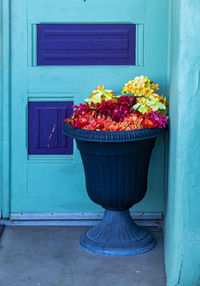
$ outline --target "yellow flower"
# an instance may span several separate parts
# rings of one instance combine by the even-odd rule
[[[154,92],[153,89],[145,88],[144,91],[144,96],[148,96]]]
[[[114,94],[115,93],[111,90],[107,90],[109,89],[104,90],[104,86],[102,85],[100,86],[99,86],[94,90],[93,91],[93,92],[87,100],[86,98],[85,102],[91,103],[92,102],[96,104],[101,102],[103,100],[107,101],[112,99]]]
[[[150,100],[156,102],[158,102],[162,100],[162,97],[157,94],[154,93],[154,94],[149,95],[148,98]]]
[[[122,93],[122,94],[131,93],[135,95],[136,96],[149,96],[147,95],[154,93],[157,89],[158,91],[158,87],[157,83],[156,86],[153,82],[152,83],[148,77],[141,76],[139,77],[135,77],[135,79],[134,80],[130,80],[128,83],[127,82],[123,88]]]
[[[162,114],[166,114],[167,110],[166,109],[166,104],[162,103],[164,102],[158,101],[160,100],[164,101],[163,97],[160,96],[155,94],[154,96],[152,95],[148,98],[143,97],[139,97],[137,98],[137,102],[134,106],[134,109],[137,111],[141,112],[143,114],[152,111],[157,111],[157,112]]]
[[[153,89],[156,93],[156,91],[160,91],[159,90],[158,84],[154,84],[153,80],[151,83],[152,90]]]
[[[149,110],[148,106],[140,106],[138,109],[139,112],[143,114],[150,112],[149,111]]]
[[[122,90],[122,95],[129,93],[133,94],[137,99],[137,103],[134,105],[134,109],[144,114],[145,113],[152,111],[156,111],[159,113],[164,114],[168,111],[167,110],[168,103],[166,102],[166,98],[163,97],[156,93],[159,89],[159,88],[158,84],[156,84],[147,77],[142,75],[138,77],[138,76],[133,79],[135,80],[131,80],[127,83],[125,85]]]
[[[157,111],[159,113],[166,113],[166,107],[163,103],[154,101],[148,101],[147,105],[152,109],[150,110]]]
[[[139,98],[137,98],[137,102],[138,101],[140,105],[145,105],[147,102],[147,100],[143,97]]]

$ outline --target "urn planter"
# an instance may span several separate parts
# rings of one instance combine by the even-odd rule
[[[81,247],[90,252],[103,255],[121,256],[126,255],[133,255],[143,253],[151,249],[155,246],[155,241],[149,232],[145,229],[135,224],[130,216],[129,209],[144,198],[147,188],[147,179],[149,162],[156,138],[166,132],[166,128],[143,129],[128,131],[93,131],[74,128],[68,123],[65,123],[63,127],[65,135],[75,138],[79,150],[81,155],[85,173],[87,193],[91,200],[105,208],[105,212],[103,220],[96,226],[91,228],[82,235],[80,239],[80,243]]]

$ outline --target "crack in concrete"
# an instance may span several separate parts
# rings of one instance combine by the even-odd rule
[[[175,286],[180,286],[179,282],[180,284],[180,282],[182,270],[183,264],[183,257],[182,255],[181,261],[179,274],[177,284],[176,282]]]
[[[0,225],[0,238],[2,234],[4,229],[4,225]]]

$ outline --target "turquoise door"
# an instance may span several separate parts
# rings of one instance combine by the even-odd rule
[[[144,74],[159,82],[162,92],[166,93],[167,57],[167,0],[139,0],[108,0],[41,0],[11,0],[11,7],[11,213],[29,212],[33,213],[48,212],[78,212],[97,211],[101,209],[89,200],[86,193],[82,164],[75,143],[73,147],[73,154],[29,154],[28,125],[35,115],[30,116],[29,104],[36,102],[47,103],[50,107],[52,102],[70,102],[79,103],[89,96],[91,91],[96,87],[101,84],[117,93],[121,92],[123,84],[137,75]],[[87,65],[41,66],[37,65],[37,25],[42,23],[53,24],[100,24],[104,23],[117,24],[136,24],[136,65]],[[136,209],[143,211],[162,211],[163,206],[164,176],[164,143],[159,139],[151,163],[148,194],[146,198]],[[43,129],[47,125],[44,118]],[[50,129],[54,130],[54,123],[53,125]]]

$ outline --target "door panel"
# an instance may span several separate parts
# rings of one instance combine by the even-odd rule
[[[135,65],[135,52],[136,24],[94,24],[37,24],[37,65],[64,66],[97,65]]]
[[[167,0],[139,0],[108,0],[85,0],[42,0],[11,0],[11,91],[12,95],[11,106],[11,212],[78,212],[97,211],[102,209],[90,201],[86,194],[84,177],[82,164],[75,143],[72,155],[28,155],[28,102],[43,102],[72,101],[77,104],[84,100],[97,85],[104,84],[106,88],[111,88],[117,93],[121,92],[123,84],[137,75],[144,74],[158,82],[162,91],[166,93],[167,51]],[[126,65],[54,66],[37,66],[37,25],[42,23],[57,24],[105,24],[136,24],[136,65]],[[142,211],[162,211],[163,206],[164,176],[164,146],[162,139],[158,139],[151,162],[147,197],[134,209]]]

